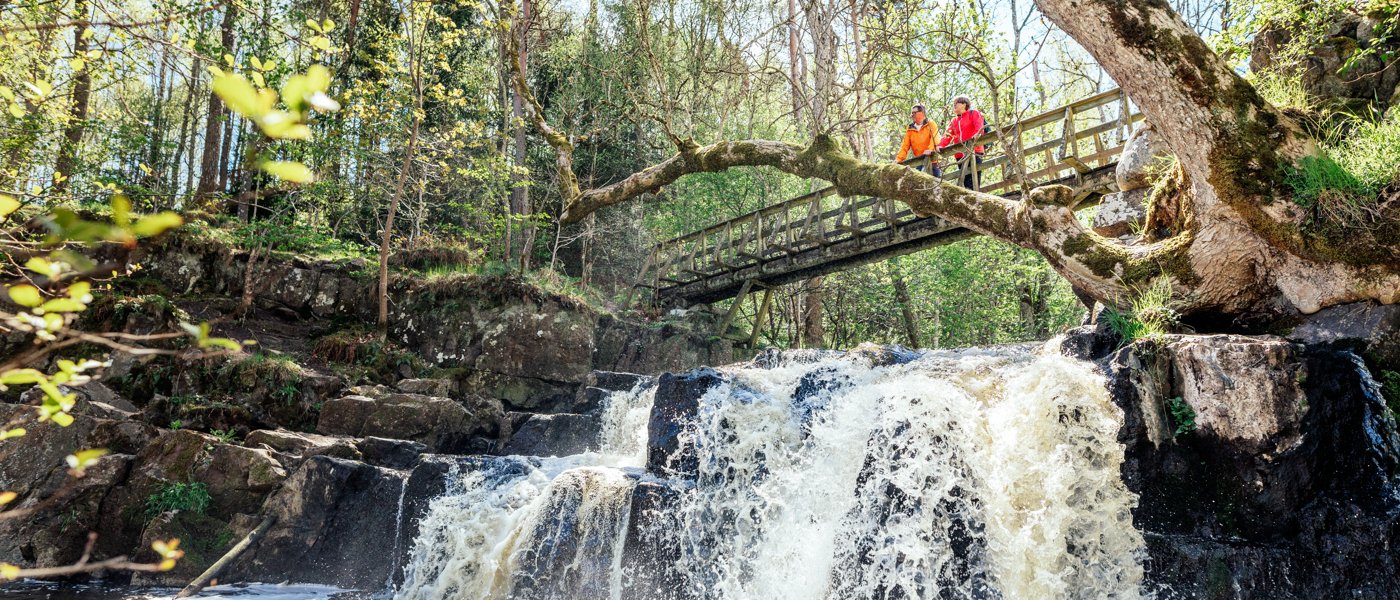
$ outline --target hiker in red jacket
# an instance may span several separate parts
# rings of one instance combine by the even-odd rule
[[[953,102],[955,116],[948,126],[947,134],[939,141],[938,148],[942,149],[952,144],[973,140],[981,134],[985,127],[985,121],[980,112],[971,108],[971,100],[965,96],[957,96]],[[972,170],[965,167],[962,181],[963,188],[976,189]],[[973,149],[975,164],[980,168],[985,150],[984,146],[978,145]],[[955,159],[961,161],[964,154],[960,152],[955,155]]]

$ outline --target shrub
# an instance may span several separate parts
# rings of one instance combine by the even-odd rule
[[[1187,433],[1194,432],[1196,428],[1195,418],[1196,414],[1191,406],[1181,397],[1174,397],[1167,400],[1167,406],[1171,415],[1172,421],[1175,425],[1173,436],[1174,437]]]
[[[145,504],[146,513],[148,517],[154,517],[162,513],[175,510],[191,512],[197,514],[204,514],[210,502],[210,498],[206,484],[199,482],[186,483],[178,482],[168,482],[160,487],[157,491],[148,498]]]

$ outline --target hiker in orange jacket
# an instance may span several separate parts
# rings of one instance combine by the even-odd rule
[[[953,144],[972,140],[981,135],[985,127],[985,120],[979,111],[972,109],[970,99],[965,96],[957,96],[953,102],[955,116],[948,126],[947,134],[939,141],[937,148],[941,149]],[[969,168],[961,181],[964,188],[975,189],[972,172]],[[980,168],[985,150],[985,146],[979,145],[973,149],[975,162]],[[963,157],[963,153],[959,152],[954,157],[960,161]]]
[[[926,157],[934,154],[933,139],[934,132],[938,129],[937,124],[927,121],[924,105],[916,104],[911,111],[911,121],[906,131],[901,148],[896,158],[896,162],[903,162],[907,156],[920,157]],[[932,176],[941,177],[941,170],[936,160],[932,164]],[[923,171],[925,165],[919,164],[916,169]]]

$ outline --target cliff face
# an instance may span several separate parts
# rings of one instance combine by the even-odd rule
[[[1397,597],[1393,582],[1400,571],[1400,437],[1379,385],[1359,355],[1338,345],[1381,357],[1393,351],[1393,330],[1327,327],[1319,322],[1337,318],[1327,313],[1294,331],[1304,344],[1273,336],[1174,336],[1142,341],[1111,353],[1101,342],[1093,353],[1095,334],[1086,330],[1072,336],[1067,346],[1083,357],[1098,355],[1113,399],[1125,416],[1119,439],[1126,449],[1122,480],[1141,497],[1133,518],[1147,541],[1149,581],[1188,598],[1248,598]],[[1391,307],[1352,307],[1353,318],[1369,319]]]

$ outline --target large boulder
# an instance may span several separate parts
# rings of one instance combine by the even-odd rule
[[[307,458],[314,456],[323,455],[352,460],[359,460],[363,458],[353,438],[287,431],[283,429],[275,430],[259,430],[249,433],[242,444],[251,448],[263,447],[282,454],[298,458]]]
[[[1114,354],[1108,367],[1111,396],[1123,410],[1124,422],[1119,437],[1126,447],[1122,479],[1141,498],[1133,517],[1148,541],[1149,582],[1189,597],[1217,597],[1226,590],[1236,597],[1281,598],[1352,597],[1391,598],[1390,582],[1400,575],[1400,554],[1377,549],[1395,547],[1400,520],[1400,437],[1375,382],[1355,355],[1325,348],[1297,346],[1277,337],[1214,336],[1170,336],[1138,342]]]
[[[1146,218],[1145,200],[1149,189],[1137,189],[1129,191],[1112,193],[1105,196],[1096,209],[1092,225],[1095,232],[1106,237],[1115,238],[1133,234],[1143,226]]]
[[[1171,152],[1165,141],[1150,123],[1143,123],[1133,130],[1120,154],[1115,173],[1116,181],[1119,191],[1124,192],[1148,188],[1152,185],[1151,178],[1151,168],[1158,159],[1170,156]]]
[[[207,515],[226,521],[239,514],[256,513],[265,497],[288,476],[285,466],[269,451],[223,443],[213,436],[187,430],[169,430],[163,432],[137,453],[126,480],[105,498],[100,529],[104,534],[97,546],[106,555],[128,554],[139,539],[147,525],[157,514],[152,512],[151,498],[177,484],[201,484],[208,496]]]
[[[664,373],[658,380],[654,402],[650,413],[648,425],[647,470],[652,473],[668,476],[693,477],[698,469],[697,459],[694,448],[685,446],[682,442],[681,436],[687,424],[693,420],[698,413],[700,399],[710,389],[723,383],[725,378],[716,371],[708,367],[681,374]]]
[[[596,415],[590,415],[561,413],[557,414],[532,414],[519,426],[503,449],[501,454],[529,456],[569,456],[599,449],[600,418]]]
[[[322,434],[361,437],[371,436],[420,442],[433,452],[456,452],[493,447],[503,414],[498,404],[481,399],[471,412],[462,404],[449,398],[400,393],[390,393],[375,397],[352,395],[329,401],[323,405],[317,429]]]
[[[1285,48],[1296,42],[1297,28],[1288,23],[1268,24],[1255,36],[1251,46],[1250,69],[1257,73],[1273,71],[1300,84],[1312,109],[1327,113],[1344,113],[1374,117],[1393,107],[1400,96],[1400,69],[1395,69],[1393,55],[1400,50],[1400,37],[1382,35],[1387,19],[1381,9],[1385,2],[1374,2],[1375,14],[1367,14],[1358,10],[1340,10],[1333,14],[1315,45],[1305,51],[1300,60],[1277,61],[1278,57],[1286,55]]]
[[[1383,305],[1367,302],[1328,307],[1311,315],[1303,316],[1303,321],[1286,334],[1287,338],[1296,342],[1314,345],[1323,345],[1338,349],[1352,350],[1374,364],[1392,371],[1400,371],[1400,305]]]
[[[403,500],[407,474],[326,456],[316,456],[306,461],[266,503],[261,512],[277,520],[259,544],[235,563],[228,576],[234,579],[261,581],[286,581],[320,583],[358,589],[379,590],[389,580],[399,539],[401,517],[400,504]]]

